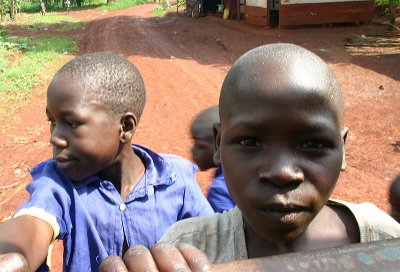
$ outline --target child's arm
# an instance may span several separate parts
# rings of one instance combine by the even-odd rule
[[[176,245],[163,243],[158,243],[149,250],[145,247],[140,245],[129,248],[125,254],[123,259],[117,256],[110,256],[105,259],[99,268],[99,272],[116,271],[124,272],[129,271],[174,271],[179,270],[204,272],[211,271],[211,264],[204,252],[189,244]]]
[[[53,236],[53,229],[47,222],[32,216],[24,215],[19,217],[13,218],[0,225],[0,267],[5,267],[22,266],[18,264],[23,258],[17,255],[8,255],[11,257],[3,258],[5,253],[17,253],[26,258],[27,264],[29,266],[29,270],[24,267],[25,270],[13,270],[16,271],[36,271],[39,266],[45,261],[50,243]]]

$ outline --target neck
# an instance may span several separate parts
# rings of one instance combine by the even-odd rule
[[[248,258],[252,258],[265,257],[293,252],[294,252],[292,242],[278,242],[270,240],[265,239],[257,234],[246,221],[245,224],[245,235],[248,257]]]
[[[306,228],[306,229],[294,238],[288,241],[277,241],[267,240],[257,234],[245,220],[245,230],[247,249],[249,258],[264,257],[281,254],[334,247],[342,246],[359,242],[360,236],[357,223],[352,214],[348,211],[346,207],[336,206],[332,208],[326,205],[322,209]]]
[[[130,145],[126,144],[122,148],[115,160],[113,164],[106,170],[99,173],[99,177],[105,180],[112,182],[113,184],[120,193],[122,200],[125,201],[126,197],[130,193],[140,180],[144,173],[145,169],[145,165],[141,160],[133,151]]]

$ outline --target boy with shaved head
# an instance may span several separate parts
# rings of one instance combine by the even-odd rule
[[[229,212],[208,217],[188,219],[174,224],[166,233],[158,244],[149,251],[142,247],[135,247],[128,250],[123,263],[121,259],[110,257],[101,267],[101,271],[106,271],[110,264],[122,267],[121,271],[135,267],[135,271],[150,267],[166,271],[172,267],[184,267],[199,271],[207,271],[210,267],[207,258],[213,263],[230,262],[244,259],[348,245],[354,243],[400,237],[400,225],[388,215],[372,204],[355,204],[329,199],[337,181],[340,172],[345,166],[344,146],[347,130],[343,125],[343,108],[342,95],[337,79],[324,61],[310,51],[292,44],[272,44],[256,48],[246,53],[237,60],[228,73],[223,84],[219,104],[221,127],[216,137],[216,156],[221,162],[229,192],[237,206]],[[197,251],[194,247],[201,249],[208,257]]]
[[[212,209],[203,195],[194,177],[196,167],[191,163],[175,155],[159,155],[142,146],[130,145],[145,105],[146,96],[144,82],[137,68],[126,59],[111,53],[100,52],[82,55],[65,64],[57,73],[48,87],[46,113],[50,123],[50,142],[53,147],[53,158],[38,165],[31,170],[32,181],[27,188],[31,198],[19,207],[13,218],[0,226],[0,269],[6,267],[5,271],[49,271],[45,261],[49,245],[56,239],[64,241],[64,271],[97,271],[101,261],[109,255],[123,255],[127,248],[136,244],[143,244],[150,247],[160,239],[166,229],[176,221],[189,217],[214,214]]]
[[[214,126],[219,126],[219,117],[218,106],[212,106],[198,113],[191,125],[190,130],[192,138],[194,143],[192,149],[192,158],[196,163],[200,170],[203,171],[213,168],[217,168],[212,182],[208,189],[207,198],[215,212],[221,212],[232,209],[235,205],[230,196],[225,183],[222,167],[214,162],[214,149],[213,130]]]

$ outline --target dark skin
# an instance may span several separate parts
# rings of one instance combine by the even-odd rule
[[[279,254],[346,245],[359,242],[359,232],[354,216],[345,208],[334,205],[326,205],[329,197],[335,186],[341,169],[345,168],[344,151],[347,128],[342,128],[342,105],[335,92],[341,92],[336,85],[329,83],[335,80],[327,68],[326,64],[307,53],[298,54],[292,49],[276,54],[267,50],[245,55],[232,68],[225,80],[220,99],[220,109],[221,127],[216,126],[216,151],[214,160],[222,164],[227,185],[233,199],[242,212],[244,218],[246,246],[249,258],[270,256]],[[164,269],[167,263],[171,267],[184,265],[194,271],[207,271],[209,266],[201,253],[195,254],[189,259],[184,257],[186,253],[178,247],[167,245],[163,254],[171,253],[170,258],[165,258],[153,248],[149,251],[143,249],[136,259],[111,257],[100,267],[100,271],[117,271],[111,266],[118,264],[122,271],[146,271],[128,269],[134,267],[146,267],[144,263],[156,264],[160,271],[169,271]],[[177,251],[181,253],[181,257],[175,257]],[[193,267],[193,259],[197,265]]]
[[[391,215],[396,221],[400,223],[400,176],[398,176],[393,182],[390,188],[389,195],[389,201],[391,205]]]
[[[192,131],[192,138],[194,143],[192,149],[191,148],[193,162],[194,161],[202,172],[209,169],[215,167],[213,159],[214,150],[213,145],[213,135],[211,127],[208,131],[204,128],[205,129],[196,128],[192,128],[191,133]]]
[[[144,174],[145,166],[138,156],[132,151],[131,142],[137,126],[137,117],[130,112],[119,114],[110,114],[105,110],[105,106],[100,104],[92,97],[83,95],[85,90],[80,85],[70,78],[68,74],[62,74],[55,77],[48,88],[46,113],[49,119],[51,135],[50,142],[53,147],[53,157],[57,159],[57,164],[72,181],[82,179],[92,175],[97,175],[101,178],[111,181],[120,193],[123,201]],[[16,267],[6,271],[35,271],[45,260],[50,243],[53,236],[53,229],[46,221],[30,216],[24,215],[8,221],[0,226],[0,267]]]

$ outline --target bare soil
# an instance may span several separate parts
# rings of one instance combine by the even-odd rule
[[[134,141],[162,153],[174,153],[190,159],[191,140],[188,129],[191,120],[198,111],[217,103],[221,84],[230,66],[244,52],[259,45],[276,42],[290,42],[308,48],[326,60],[338,76],[343,88],[345,100],[345,124],[351,129],[347,141],[347,170],[342,173],[332,197],[355,202],[370,201],[385,211],[389,211],[388,198],[388,188],[391,182],[400,172],[400,52],[399,37],[387,32],[387,26],[375,23],[361,26],[338,24],[326,29],[320,25],[281,29],[266,29],[247,25],[244,21],[232,21],[210,16],[194,19],[177,17],[176,13],[171,12],[161,18],[151,17],[150,13],[155,4],[149,4],[120,11],[104,12],[93,10],[71,12],[70,15],[86,21],[83,28],[61,33],[51,28],[45,33],[73,36],[80,41],[79,54],[95,51],[111,51],[127,58],[137,65],[144,78],[148,94],[148,101]],[[27,196],[24,188],[30,180],[28,169],[51,156],[51,147],[48,143],[49,133],[45,113],[45,85],[35,92],[27,107],[18,111],[17,120],[0,120],[2,128],[0,135],[0,219],[6,219]],[[213,172],[198,174],[199,185],[205,193]],[[54,256],[54,271],[60,271],[61,251],[58,243]],[[15,35],[27,35],[11,26],[8,31]],[[44,77],[50,82],[52,73]],[[386,42],[380,43],[380,39],[390,39]]]

